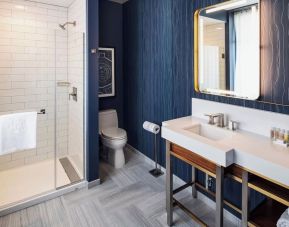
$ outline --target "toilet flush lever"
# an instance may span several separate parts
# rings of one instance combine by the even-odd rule
[[[75,87],[72,88],[72,93],[69,94],[69,101],[72,96],[73,100],[77,102],[77,88]]]

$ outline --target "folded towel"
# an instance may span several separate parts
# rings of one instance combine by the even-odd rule
[[[277,227],[289,227],[289,209],[287,209],[282,215],[278,221],[277,223]]]
[[[17,151],[36,148],[36,138],[37,116],[37,112],[25,112],[23,113],[19,113],[4,115],[0,115],[0,155],[6,154]]]

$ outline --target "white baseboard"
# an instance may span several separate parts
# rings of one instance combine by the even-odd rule
[[[215,209],[216,204],[215,203],[215,202],[199,191],[197,193],[197,198],[213,209]],[[153,166],[155,165],[155,162],[151,159],[130,145],[128,143],[126,146],[126,149],[131,150],[129,151],[134,152],[143,157],[146,163]],[[224,210],[224,217],[231,222],[236,224],[237,226],[241,226],[241,220],[237,217],[225,209]],[[182,179],[175,175],[173,175],[173,179],[176,184],[181,185],[185,184],[186,182],[185,183]],[[162,166],[162,168],[165,172],[165,167]],[[186,190],[191,190],[189,189],[188,189]]]

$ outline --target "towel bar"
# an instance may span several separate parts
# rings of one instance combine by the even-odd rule
[[[40,115],[41,114],[46,114],[46,110],[45,109],[41,109],[40,112],[36,113]]]

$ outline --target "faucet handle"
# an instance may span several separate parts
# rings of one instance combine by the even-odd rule
[[[225,114],[221,113],[218,113],[214,114],[206,114],[204,115],[209,117],[209,121],[208,124],[212,125],[216,124],[215,123],[214,119],[217,118],[218,118],[217,125],[219,127],[224,128],[225,126]]]
[[[220,115],[216,114],[203,114],[208,117],[209,117],[209,121],[208,124],[213,125],[215,124],[214,119]]]
[[[239,122],[232,120],[231,121],[230,119],[228,128],[233,131],[236,131],[238,128]]]

